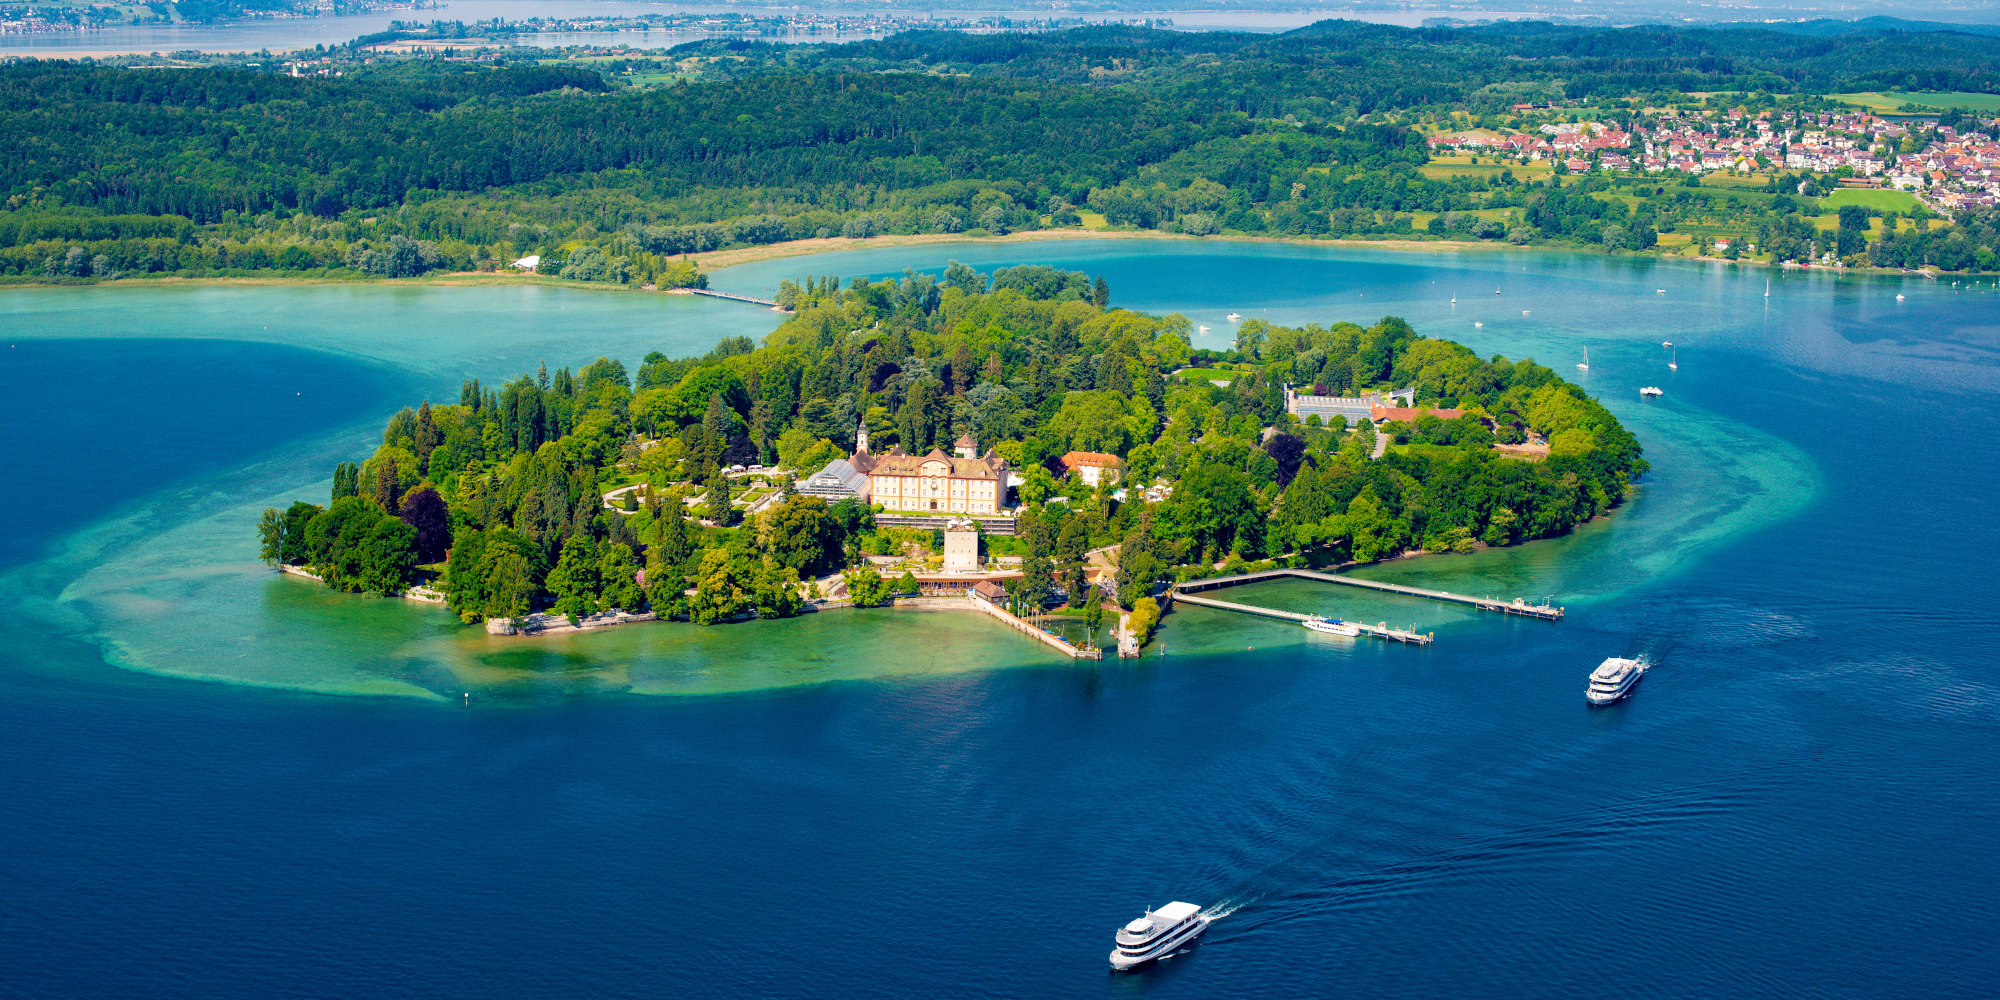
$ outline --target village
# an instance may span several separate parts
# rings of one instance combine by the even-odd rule
[[[1937,125],[1933,139],[1920,145],[1910,125],[1868,113],[1750,112],[1740,107],[1729,110],[1648,109],[1654,126],[1632,125],[1629,131],[1610,121],[1566,121],[1537,124],[1532,131],[1445,132],[1427,137],[1431,150],[1496,156],[1525,163],[1547,161],[1574,175],[1590,172],[1698,175],[1718,173],[1748,174],[1792,170],[1835,174],[1844,186],[1881,187],[1910,192],[1921,203],[1946,216],[1966,208],[1991,207],[2000,199],[2000,146],[1990,129],[1963,132],[1951,125]],[[1533,106],[1517,105],[1516,112],[1533,112]]]

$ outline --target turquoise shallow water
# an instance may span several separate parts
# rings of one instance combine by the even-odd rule
[[[722,335],[769,329],[770,313],[725,303],[553,289],[234,288],[37,290],[0,294],[14,392],[0,398],[10,425],[46,427],[0,495],[19,537],[0,550],[0,582],[17,626],[0,652],[0,886],[0,966],[25,995],[958,995],[1781,996],[1982,995],[1999,970],[1987,939],[2000,889],[1986,860],[2000,808],[2000,689],[1984,654],[2000,630],[1977,602],[1995,529],[1997,304],[1989,289],[1532,254],[1411,255],[1243,245],[1111,242],[883,250],[746,266],[716,276],[724,290],[767,291],[785,276],[1040,260],[1105,273],[1121,305],[1185,313],[1223,337],[1227,312],[1320,322],[1395,314],[1486,351],[1564,363],[1590,346],[1589,384],[1643,437],[1655,470],[1630,506],[1566,539],[1470,557],[1403,561],[1368,572],[1457,591],[1556,596],[1572,614],[1553,625],[1292,582],[1239,591],[1243,598],[1437,630],[1428,649],[1346,642],[1207,609],[1172,615],[1163,658],[1071,665],[969,615],[871,612],[723,629],[643,627],[537,645],[467,635],[436,610],[337,596],[256,567],[248,527],[263,505],[322,493],[331,462],[363,452],[386,413],[407,399],[550,364],[701,349]],[[1230,909],[1202,948],[1139,978],[1103,974],[1110,928],[1169,897]],[[1660,662],[1633,700],[1606,712],[1582,707],[1582,677],[1604,655],[1646,651]],[[773,928],[806,920],[822,931],[773,950]],[[1617,963],[1602,959],[1607,927],[1624,941]],[[1662,339],[1680,344],[1680,372],[1665,370]]]

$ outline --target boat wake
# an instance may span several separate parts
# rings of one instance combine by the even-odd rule
[[[1227,898],[1213,904],[1201,911],[1201,915],[1211,924],[1231,915],[1250,903],[1253,899],[1245,898]]]

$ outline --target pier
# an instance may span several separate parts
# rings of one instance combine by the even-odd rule
[[[781,308],[778,303],[773,300],[762,299],[753,297],[720,292],[707,289],[692,288],[683,290],[686,293],[764,306],[776,311],[790,312]]]
[[[1039,627],[1009,612],[974,593],[969,593],[965,600],[971,607],[993,617],[1064,655],[1076,659],[1103,659],[1102,650],[1079,648],[1060,636]]]
[[[1554,621],[1564,618],[1564,609],[1559,606],[1528,603],[1519,597],[1511,600],[1467,595],[1356,578],[1351,576],[1295,569],[1275,569],[1265,571],[1188,581],[1176,584],[1172,589],[1180,594],[1286,577],[1306,579],[1471,606],[1479,609]],[[1232,607],[1248,610],[1248,605]]]
[[[1169,593],[1172,600],[1194,605],[1232,611],[1297,622],[1317,619],[1324,616],[1287,611],[1271,608],[1223,601],[1218,599],[1198,597],[1177,591]],[[1434,639],[1433,634],[1389,627],[1385,624],[1373,625],[1351,621],[1346,623],[1358,628],[1366,635],[1410,644],[1429,645]]]

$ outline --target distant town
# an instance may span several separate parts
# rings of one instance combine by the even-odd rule
[[[1551,161],[1568,173],[1603,172],[1698,175],[1722,172],[1749,174],[1784,169],[1831,174],[1856,186],[1881,186],[1909,192],[1935,211],[1950,214],[1967,207],[1992,207],[2000,197],[2000,147],[1990,131],[1960,131],[1954,126],[1939,124],[1928,141],[1919,142],[1910,125],[1867,113],[1749,112],[1741,107],[1729,110],[1649,109],[1642,114],[1655,122],[1623,128],[1611,121],[1558,121],[1539,124],[1530,130],[1481,130],[1431,135],[1427,142],[1433,150],[1495,155],[1524,162]],[[1516,105],[1512,110],[1528,114],[1537,110],[1534,105]]]

